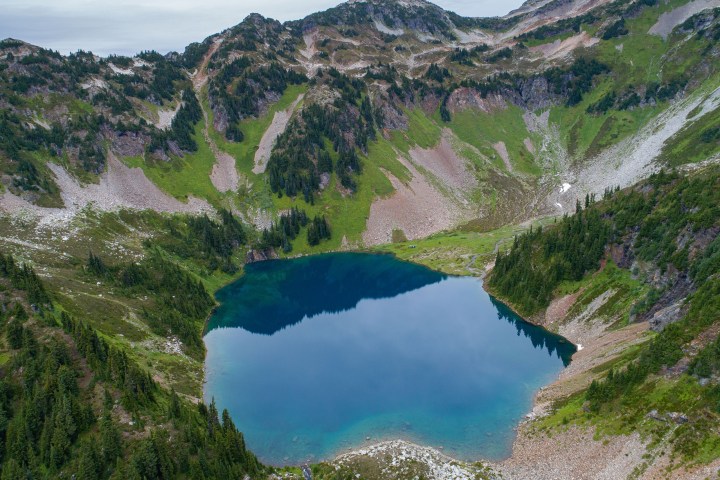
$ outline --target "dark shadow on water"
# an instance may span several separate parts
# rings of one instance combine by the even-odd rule
[[[429,445],[445,445],[446,451],[463,459],[489,458],[500,459],[511,451],[513,427],[530,406],[533,393],[569,363],[576,346],[561,337],[522,320],[510,308],[488,295],[477,278],[454,278],[386,255],[340,253],[247,265],[245,276],[217,293],[221,305],[208,323],[205,397],[228,409],[239,427],[247,434],[248,444],[265,461],[275,465],[305,462],[309,457],[330,458],[348,446],[360,446],[368,434],[374,439],[401,438]]]
[[[576,352],[576,346],[566,339],[539,326],[530,323],[524,320],[517,315],[507,306],[490,295],[490,299],[498,313],[498,318],[515,325],[518,336],[522,334],[529,339],[535,348],[546,349],[550,355],[556,354],[562,361],[565,368],[570,364],[572,355]]]
[[[242,328],[252,333],[270,335],[321,313],[337,313],[355,308],[362,299],[391,298],[447,279],[446,275],[415,264],[399,261],[392,256],[355,253],[339,253],[285,260],[261,262],[247,265],[245,274],[241,279],[218,292],[218,299],[221,305],[208,323],[208,332],[217,328]],[[571,342],[538,326],[526,322],[500,301],[490,296],[499,318],[516,326],[517,334],[527,337],[535,348],[546,349],[550,355],[556,354],[567,367],[576,348]]]
[[[216,328],[239,327],[253,333],[271,335],[276,332],[310,317],[323,313],[337,313],[354,308],[363,299],[390,298],[446,279],[447,275],[413,264],[399,261],[392,256],[351,253],[341,253],[299,258],[291,260],[269,261],[246,265],[246,273],[241,279],[218,292],[217,296],[221,305],[208,324],[208,332]]]

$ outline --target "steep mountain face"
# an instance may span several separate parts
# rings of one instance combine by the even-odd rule
[[[706,130],[717,111],[717,14],[711,1],[657,3],[652,0],[628,2],[554,0],[528,3],[504,18],[464,18],[424,1],[352,1],[285,25],[255,14],[234,27],[167,56],[145,51],[134,58],[112,57],[101,59],[83,51],[67,57],[10,39],[0,45],[3,120],[2,163],[4,194],[1,207],[8,212],[88,203],[82,185],[101,182],[101,207],[154,208],[138,199],[143,191],[117,182],[148,177],[141,182],[172,211],[184,210],[171,197],[192,203],[191,211],[222,207],[232,209],[259,227],[293,204],[321,211],[340,227],[333,248],[344,238],[351,245],[389,241],[394,230],[415,238],[468,222],[484,228],[571,209],[577,196],[641,180],[660,166],[705,161],[717,152],[717,143]],[[698,138],[688,158],[684,131]],[[237,193],[240,187],[256,200],[250,201]],[[353,222],[340,221],[350,208]],[[425,211],[438,220],[423,223]]]

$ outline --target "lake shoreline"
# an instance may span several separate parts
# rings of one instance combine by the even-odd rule
[[[440,278],[455,278],[454,282],[461,281],[463,277],[466,278],[464,290],[469,288],[472,291],[476,291],[480,298],[485,298],[481,301],[489,308],[492,309],[492,313],[489,312],[485,317],[487,321],[494,325],[497,320],[496,315],[510,323],[513,327],[506,326],[497,328],[508,333],[504,335],[510,335],[508,346],[514,345],[522,340],[519,339],[527,340],[528,347],[530,347],[530,351],[534,349],[549,349],[550,356],[557,361],[562,360],[566,366],[570,357],[574,353],[575,349],[568,341],[554,333],[528,322],[512,313],[512,310],[505,305],[498,302],[485,291],[482,287],[482,280],[476,276],[470,275],[465,275],[461,276],[444,274],[428,267],[414,262],[408,262],[398,259],[393,255],[381,254],[379,255],[373,252],[354,252],[349,254],[351,259],[354,257],[353,253],[358,255],[358,259],[367,258],[373,258],[373,267],[368,270],[365,275],[373,275],[382,274],[383,270],[389,268],[389,265],[381,266],[377,265],[375,258],[388,258],[379,264],[384,265],[390,262],[393,266],[395,261],[405,264],[416,276],[420,272],[428,272],[419,276],[423,278],[433,272],[433,279],[440,274]],[[485,452],[493,458],[498,459],[504,458],[511,454],[511,449],[515,434],[517,422],[524,415],[531,404],[532,404],[535,391],[547,382],[555,377],[557,370],[548,372],[549,376],[541,377],[537,377],[537,383],[533,381],[533,389],[528,391],[522,395],[523,400],[521,401],[522,405],[513,408],[513,414],[514,418],[509,418],[505,428],[507,433],[503,433],[503,451],[499,451],[495,452],[496,448],[493,447],[488,449],[483,445],[489,441],[484,434],[478,438],[477,443],[474,436],[467,436],[465,441],[471,446],[471,450],[468,451],[469,455],[460,453],[464,451],[462,448],[459,450],[461,458],[474,460],[478,456],[483,455]],[[276,262],[259,262],[259,264],[254,264],[252,268],[248,266],[245,275],[249,274],[256,279],[260,278],[265,282],[268,278],[268,273],[281,267],[275,264],[272,269],[270,264],[274,264]],[[299,259],[295,259],[281,270],[285,273],[278,276],[285,281],[289,278],[287,272],[300,268],[303,272],[303,281],[307,283],[307,278],[304,278],[309,274],[305,265],[308,261]],[[260,327],[267,327],[266,322],[256,325],[252,317],[248,317],[248,314],[243,314],[236,318],[243,318],[245,323],[250,322],[242,328],[251,333],[259,333],[270,334],[278,330],[277,328],[270,331],[260,330]],[[217,342],[217,339],[209,342],[206,334],[205,339],[210,361],[206,359],[205,380],[205,389],[204,396],[207,398],[210,394],[207,387],[214,382],[208,382],[211,377],[208,370],[212,364],[212,360],[213,342]],[[421,285],[412,286],[420,280],[414,276],[408,277],[413,279],[409,284],[406,280],[401,282],[392,280],[396,275],[400,275],[400,273],[395,274],[391,274],[389,279],[385,281],[395,286],[390,289],[397,288],[401,285],[405,285],[405,288],[410,287],[410,291]],[[526,370],[525,376],[530,375],[537,370],[535,368],[525,369],[522,365],[525,365],[523,358],[509,353],[515,359],[509,364],[516,364],[513,368],[513,372],[520,372]],[[284,312],[279,318],[283,318],[293,323],[295,322],[287,319],[299,318],[310,314],[311,318],[313,312],[300,312],[300,313],[292,311]],[[446,440],[439,439],[433,442],[434,435],[428,438],[422,437],[418,443],[430,445],[444,445]],[[345,455],[344,450],[335,450],[335,452],[327,452],[323,455],[320,455],[321,458],[329,459],[333,458],[336,454]],[[220,304],[227,303],[228,297],[218,294],[216,298]],[[378,438],[391,439],[397,438],[389,430],[386,435],[382,435]],[[542,365],[549,361],[547,354],[535,359],[541,361]],[[527,361],[533,362],[531,364],[536,366],[539,373],[543,367],[539,367],[539,363],[527,357]],[[337,260],[331,260],[336,253],[331,255],[320,264],[322,265],[326,262],[337,262]],[[361,449],[367,446],[367,443],[359,442],[354,449]],[[283,299],[290,293],[286,291],[286,287],[281,288],[282,294],[280,295]],[[411,440],[416,440],[412,437],[408,438],[401,432],[397,432],[399,437]],[[262,273],[259,278],[251,273],[258,269]],[[239,284],[237,288],[246,289],[249,285]],[[356,269],[351,269],[353,277],[358,275]],[[373,436],[377,439],[373,430],[368,432],[367,435]],[[257,302],[250,302],[254,306],[251,308],[258,309]],[[482,327],[476,322],[471,322],[481,329],[491,327]],[[290,464],[294,464],[300,461],[296,457],[296,460],[290,460]],[[495,331],[496,327],[492,327],[485,332]],[[501,398],[496,395],[491,395],[487,398]],[[255,280],[248,280],[250,285],[254,285]],[[564,368],[559,362],[555,368]],[[387,293],[381,294],[379,298],[385,298]],[[290,266],[297,261],[302,263],[294,266]],[[389,272],[397,270],[397,267],[392,267]],[[339,271],[337,265],[333,270],[337,273]],[[356,300],[352,300],[352,305],[357,305]],[[232,308],[241,308],[239,303]],[[245,290],[243,295],[248,295],[248,290]],[[462,298],[470,298],[459,293]],[[376,298],[375,293],[368,298]],[[209,335],[208,330],[212,330],[212,326],[205,331]],[[217,393],[214,393],[216,400],[219,398]],[[340,257],[347,259],[341,263],[346,263],[348,257]],[[219,313],[223,311],[224,307],[220,307]],[[477,285],[477,280],[481,280],[481,284]],[[265,298],[266,294],[261,294],[261,298]],[[261,318],[267,318],[267,315],[263,314]],[[472,315],[466,316],[466,318],[473,318]],[[218,315],[218,309],[213,313]],[[439,328],[448,328],[447,325]],[[283,329],[283,326],[278,326],[279,329]],[[356,263],[357,259],[350,263]],[[429,283],[433,283],[438,280],[434,280]],[[294,306],[297,302],[291,302]],[[506,322],[500,322],[501,326]],[[215,344],[215,350],[217,350],[217,344]],[[274,290],[279,287],[273,287],[273,292]],[[515,350],[510,347],[509,351]],[[462,293],[463,289],[457,291]],[[415,267],[410,267],[410,265],[415,265]],[[323,266],[323,271],[327,267]],[[339,299],[335,297],[335,302]],[[273,319],[277,315],[272,315]],[[517,384],[522,386],[522,382]],[[285,269],[291,269],[286,272]],[[452,298],[452,295],[446,298]],[[456,307],[461,309],[465,307]],[[282,465],[283,461],[278,463]],[[475,453],[471,452],[475,449]],[[372,290],[379,288],[375,287]],[[235,313],[232,317],[235,318]],[[482,338],[482,333],[479,333]],[[529,346],[532,342],[532,347]],[[413,425],[416,422],[412,421]],[[364,439],[366,434],[363,434]],[[462,301],[461,303],[457,305],[462,305]],[[428,442],[429,439],[432,443]],[[226,293],[230,292],[226,290]],[[391,295],[389,298],[395,295]],[[422,311],[428,311],[423,309]]]
[[[460,461],[443,452],[441,448],[423,445],[400,439],[382,441],[368,445],[360,446],[319,463],[341,468],[360,462],[384,462],[389,458],[391,462],[382,468],[398,468],[405,463],[419,462],[425,464],[434,475],[429,478],[448,478],[442,475],[452,474],[453,478],[464,479],[478,478],[478,472],[483,472],[491,479],[498,472],[506,479],[539,478],[564,478],[569,475],[575,478],[596,478],[579,472],[589,473],[617,462],[618,452],[623,452],[624,458],[627,449],[634,451],[645,451],[638,437],[612,437],[602,442],[594,439],[594,428],[573,427],[561,432],[555,432],[552,437],[537,433],[533,425],[549,413],[553,401],[567,396],[570,392],[578,390],[578,385],[587,384],[587,372],[611,349],[616,349],[629,340],[625,335],[604,339],[611,341],[600,350],[592,348],[594,343],[606,336],[604,331],[589,332],[585,329],[574,330],[550,329],[545,312],[527,318],[521,315],[514,306],[493,293],[486,285],[485,278],[492,268],[491,262],[485,266],[483,274],[457,275],[481,280],[483,290],[499,301],[526,323],[540,327],[551,333],[560,335],[576,346],[582,341],[585,348],[574,352],[570,366],[561,371],[554,380],[543,386],[533,395],[532,408],[515,427],[516,433],[509,455],[504,460],[492,461],[480,458],[475,462]],[[363,249],[350,252],[327,252],[332,253],[353,253],[388,254],[399,260],[432,269],[422,263],[401,259],[392,253]],[[637,331],[629,332],[630,338],[641,334],[645,327],[640,327]],[[578,449],[576,444],[580,441],[589,447],[585,449]],[[620,470],[614,469],[613,473],[622,476]],[[290,258],[301,258],[307,255],[298,255]],[[592,457],[592,465],[588,464],[588,457]],[[244,272],[232,281],[242,277]]]
[[[412,461],[424,461],[432,472],[446,472],[452,467],[452,478],[465,479],[477,478],[479,465],[488,478],[519,479],[533,478],[539,480],[561,478],[622,478],[630,475],[635,467],[643,462],[641,455],[645,452],[645,446],[638,435],[609,437],[598,441],[594,427],[571,427],[550,435],[536,430],[535,424],[550,413],[553,403],[589,385],[592,369],[618,350],[623,351],[631,344],[640,341],[648,325],[637,324],[622,328],[618,333],[575,325],[570,328],[551,330],[552,320],[546,317],[550,308],[529,318],[523,317],[514,306],[492,292],[483,280],[493,267],[489,263],[483,275],[466,275],[481,280],[485,291],[505,305],[524,321],[561,336],[574,344],[578,349],[573,356],[571,364],[559,373],[555,379],[539,389],[533,396],[532,408],[518,424],[510,455],[501,461],[491,461],[480,458],[475,462],[465,462],[455,459],[436,448],[399,440],[380,442],[339,455],[329,463],[337,466],[370,461],[386,462],[382,457],[390,457],[389,465]],[[436,475],[429,478],[447,478]]]
[[[451,457],[437,448],[416,444],[402,440],[387,441],[356,449],[338,456],[328,463],[335,465],[361,464],[370,460],[391,464],[402,463],[408,460],[427,462],[431,471],[443,471],[454,466],[452,478],[465,479],[475,479],[480,464],[490,478],[516,479],[597,478],[623,478],[630,474],[635,465],[642,463],[641,455],[646,451],[638,435],[613,437],[597,440],[594,427],[583,428],[575,426],[549,435],[536,430],[535,424],[549,414],[553,401],[565,397],[570,390],[576,390],[578,384],[609,349],[623,344],[626,339],[620,336],[615,343],[607,345],[601,350],[589,348],[581,350],[573,356],[573,364],[578,353],[582,356],[580,368],[565,368],[554,380],[538,390],[533,397],[532,408],[518,424],[510,455],[503,460],[493,461],[479,458],[474,462],[464,462]],[[383,455],[393,457],[389,462],[383,459]],[[441,476],[429,476],[436,479],[448,478]],[[606,477],[599,472],[605,470]]]

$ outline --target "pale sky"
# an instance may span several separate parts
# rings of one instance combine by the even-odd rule
[[[237,24],[249,14],[254,12],[283,21],[299,19],[311,13],[335,6],[340,0],[0,0],[0,39],[12,37],[66,54],[82,48],[104,56],[112,53],[130,55],[140,51],[153,49],[163,53],[174,50],[182,51],[186,45]],[[435,0],[436,4],[462,15],[483,17],[503,15],[523,4],[523,0]]]

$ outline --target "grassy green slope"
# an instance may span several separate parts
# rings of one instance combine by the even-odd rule
[[[540,166],[536,164],[533,154],[528,150],[524,143],[524,139],[537,140],[536,136],[529,133],[523,119],[523,110],[516,106],[510,104],[507,108],[488,113],[470,109],[456,113],[448,125],[451,130],[463,141],[475,147],[484,155],[491,160],[494,166],[500,170],[508,171],[503,160],[493,146],[499,142],[503,142],[507,149],[512,170],[528,175],[537,176],[543,173]]]
[[[216,160],[209,146],[203,137],[203,131],[205,127],[204,121],[200,121],[195,127],[194,137],[199,149],[193,153],[187,153],[183,157],[173,156],[168,162],[158,161],[149,162],[141,157],[131,157],[124,160],[130,167],[140,167],[151,181],[164,191],[176,198],[186,202],[190,195],[208,200],[212,204],[218,206],[222,196],[213,185],[210,179],[210,174]]]
[[[579,223],[571,218],[543,231],[524,236],[497,265],[488,282],[493,292],[517,305],[531,305],[538,300],[530,271],[546,271],[543,282],[551,282],[552,296],[541,301],[540,315],[551,299],[574,293],[578,295],[565,318],[572,318],[583,312],[601,295],[608,295],[601,307],[592,314],[592,322],[609,322],[610,330],[623,327],[657,303],[661,307],[677,302],[685,306],[678,321],[623,352],[615,359],[598,365],[590,372],[603,380],[595,381],[589,387],[556,402],[550,415],[536,422],[533,427],[536,432],[550,433],[576,425],[597,427],[598,435],[624,435],[638,432],[650,440],[645,462],[636,469],[639,476],[656,457],[671,453],[671,470],[683,465],[704,464],[720,458],[720,438],[716,427],[720,419],[717,382],[710,379],[720,364],[717,354],[719,304],[717,295],[719,266],[717,230],[720,220],[715,193],[720,173],[716,166],[685,177],[677,175],[656,175],[642,185],[589,208],[603,213],[601,219],[609,230],[607,249],[617,244],[629,246],[629,254],[641,268],[632,271],[617,267],[608,257],[601,262],[587,245],[576,248],[571,244],[562,247],[562,237],[578,233]],[[673,290],[682,282],[659,287],[655,275],[677,279],[677,271],[689,276],[691,293]],[[572,278],[573,265],[582,265],[587,258],[596,263],[579,278]],[[685,245],[681,240],[684,229],[696,232],[696,239]],[[508,276],[522,277],[521,284],[504,284],[502,278]],[[592,221],[587,221],[585,229],[596,230]],[[681,415],[685,420],[675,422],[673,415]],[[594,215],[583,213],[589,219]]]

